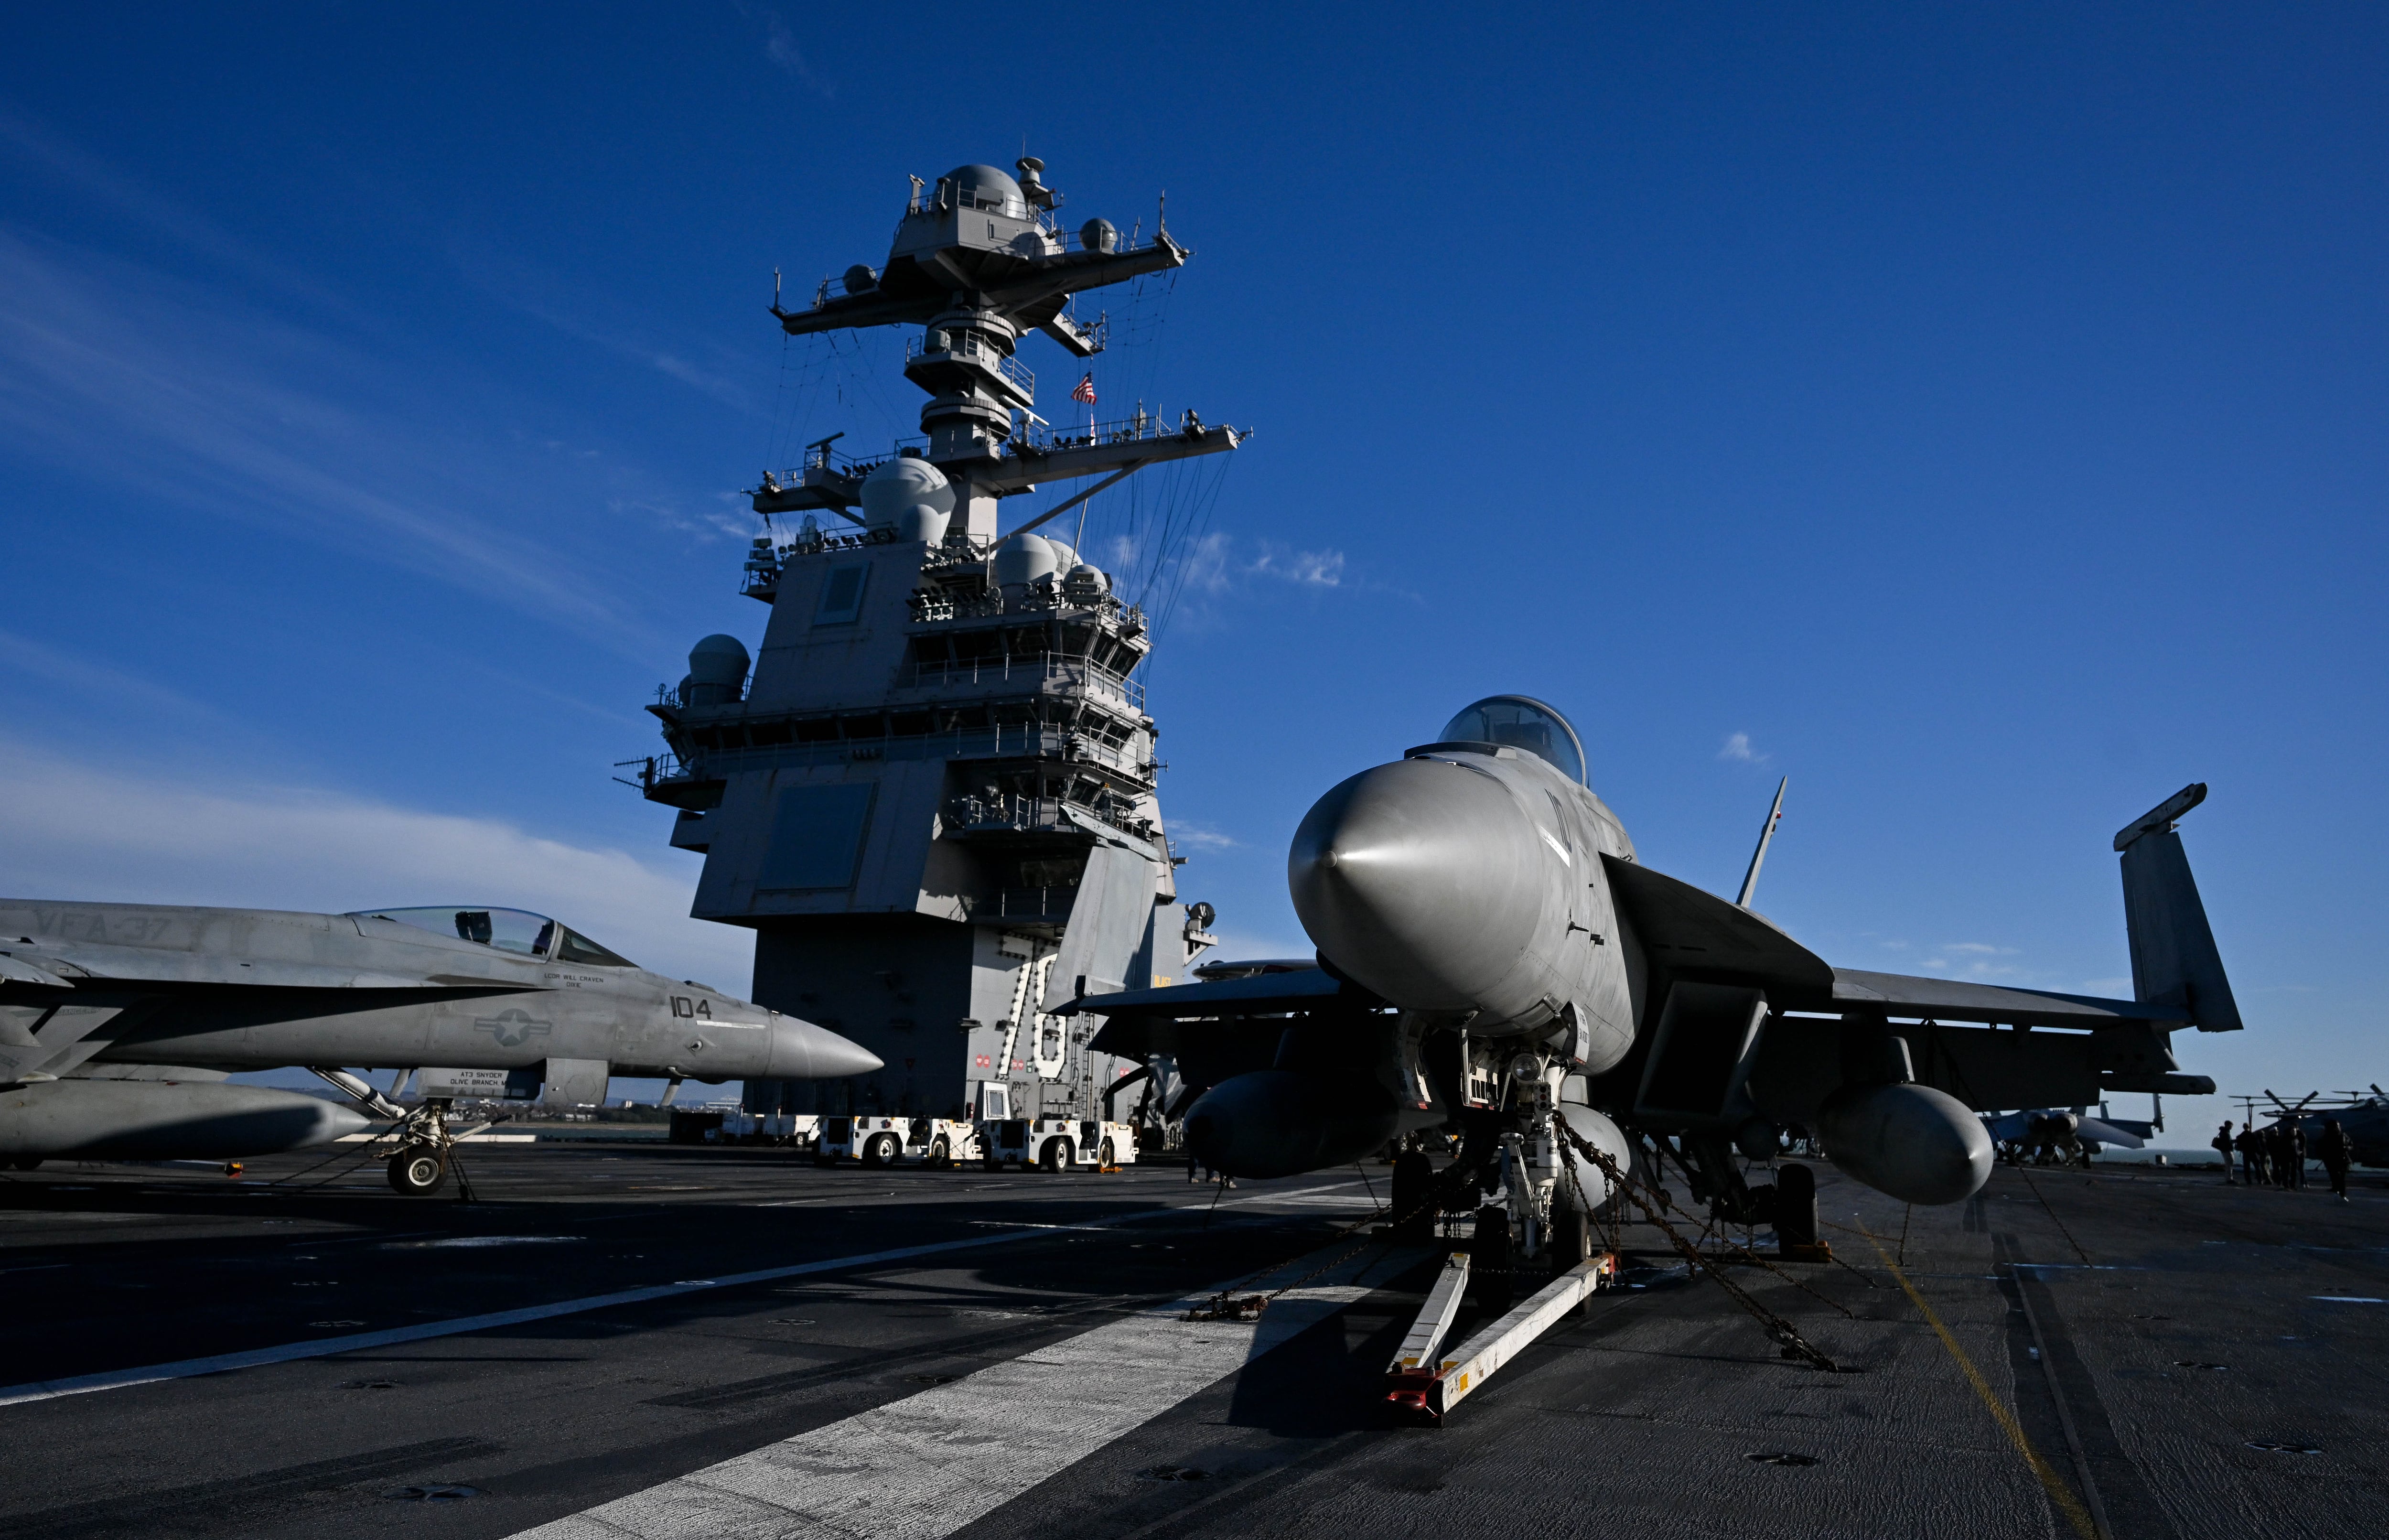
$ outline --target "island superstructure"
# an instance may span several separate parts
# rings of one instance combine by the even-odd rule
[[[1104,327],[1074,318],[1073,295],[1183,265],[1191,253],[1159,226],[1143,241],[1099,218],[1066,232],[1039,160],[1022,158],[1018,177],[978,164],[914,186],[886,262],[824,283],[809,309],[771,309],[789,335],[890,325],[913,327],[903,373],[926,394],[919,438],[856,456],[822,439],[796,468],[767,473],[750,495],[759,515],[802,517],[796,533],[754,540],[742,591],[772,607],[759,651],[726,635],[699,641],[687,676],[652,703],[669,749],[640,771],[645,795],[679,810],[671,842],[706,856],[692,914],[757,931],[753,999],[830,1027],[880,1056],[883,1069],[844,1083],[748,1081],[749,1110],[999,1118],[1104,1116],[1118,1082],[1143,1065],[1088,1050],[1092,1023],[1054,1012],[1074,995],[1170,982],[1209,942],[1207,905],[1182,904],[1156,794],[1158,730],[1136,675],[1154,641],[1145,613],[1053,532],[1086,497],[1153,463],[1234,450],[1244,435],[1187,412],[1172,422],[1146,414],[1057,432],[1036,416],[1036,379],[1016,351],[1036,331],[1078,359],[1101,351]],[[1028,515],[1004,520],[1006,501],[1051,490]]]

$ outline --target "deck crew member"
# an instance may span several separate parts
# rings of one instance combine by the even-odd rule
[[[2325,1166],[2333,1193],[2344,1202],[2348,1201],[2347,1183],[2354,1152],[2352,1140],[2337,1119],[2327,1118],[2318,1143],[2318,1154]]]
[[[2243,1179],[2247,1185],[2253,1187],[2264,1184],[2267,1178],[2264,1140],[2252,1122],[2244,1122],[2235,1142],[2242,1158]]]

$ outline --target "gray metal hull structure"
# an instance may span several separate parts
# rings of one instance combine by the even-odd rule
[[[1155,785],[1156,729],[1127,674],[1144,655],[1142,616],[1105,597],[1035,601],[981,594],[924,606],[917,591],[975,577],[981,561],[949,545],[845,540],[786,554],[751,687],[738,701],[658,706],[677,751],[676,776],[653,781],[648,795],[683,806],[673,842],[707,854],[692,913],[756,930],[755,999],[815,1020],[878,1055],[887,1067],[837,1087],[750,1084],[749,1105],[760,1110],[984,1115],[991,1084],[1009,1115],[1083,1115],[1103,1088],[1139,1062],[1086,1050],[1087,1032],[1051,1011],[1077,994],[1147,986],[1183,974],[1185,911],[1179,904]],[[825,588],[861,570],[861,605],[851,618],[822,622]]]
[[[774,607],[747,682],[744,643],[721,635],[699,643],[688,679],[652,706],[672,751],[642,776],[645,795],[681,809],[671,843],[707,855],[693,914],[757,931],[755,998],[830,1025],[887,1060],[883,1070],[833,1088],[748,1083],[750,1110],[981,1117],[1095,1116],[1104,1090],[1141,1064],[1089,1048],[1090,1029],[1055,1013],[1071,997],[1172,982],[1207,940],[1180,904],[1156,794],[1157,730],[1132,676],[1152,642],[1144,616],[1070,546],[1030,533],[1143,466],[1234,450],[1242,435],[1187,412],[1173,424],[1148,415],[1058,430],[1034,415],[1035,380],[1015,351],[1034,331],[1083,359],[1101,350],[1101,329],[1072,319],[1071,296],[1182,265],[1191,253],[1162,230],[1141,241],[1097,219],[1069,233],[1052,216],[1060,198],[1024,157],[1021,179],[976,164],[914,189],[883,268],[853,267],[835,297],[826,283],[809,310],[773,312],[792,336],[903,323],[923,327],[908,348],[905,377],[926,393],[919,443],[857,458],[819,440],[800,468],[768,475],[752,498],[758,514],[807,516],[793,544],[768,533],[751,550],[744,592]],[[1059,497],[999,539],[1001,500],[1096,476],[1078,494]],[[821,514],[862,527],[824,535]]]

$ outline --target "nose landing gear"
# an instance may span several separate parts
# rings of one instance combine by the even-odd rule
[[[389,1161],[388,1167],[389,1181],[394,1190],[407,1196],[429,1196],[444,1185],[448,1173],[445,1151],[437,1145],[426,1143],[408,1143]]]

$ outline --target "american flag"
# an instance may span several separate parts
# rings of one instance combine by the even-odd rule
[[[1092,405],[1097,403],[1097,394],[1093,385],[1091,371],[1080,381],[1071,393],[1072,400]]]

